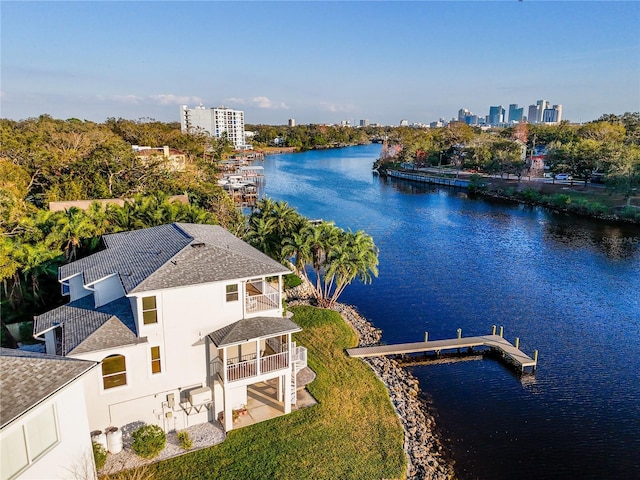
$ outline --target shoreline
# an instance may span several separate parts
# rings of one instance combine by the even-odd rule
[[[418,380],[394,360],[384,357],[361,359],[367,363],[387,389],[389,397],[404,430],[404,449],[407,462],[407,480],[448,480],[455,479],[454,463],[444,446],[437,429],[435,419],[431,411],[431,405],[420,393]],[[367,346],[379,344],[382,332],[358,313],[355,307],[336,302],[332,309],[340,314],[344,320],[357,333],[359,346]],[[304,284],[287,292],[287,299],[290,306],[301,305],[312,305],[304,291]]]

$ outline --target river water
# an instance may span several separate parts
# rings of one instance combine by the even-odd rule
[[[469,199],[464,192],[375,177],[370,170],[381,149],[378,144],[340,149],[268,156],[264,162],[267,196],[287,202],[308,218],[329,220],[346,229],[367,231],[380,249],[379,277],[370,285],[350,284],[339,301],[353,305],[377,327],[383,329],[383,343],[422,341],[426,330],[432,340],[455,337],[459,327],[465,337],[490,333],[493,325],[504,326],[505,337],[512,342],[519,336],[521,349],[531,355],[536,348],[540,353],[536,376],[520,377],[496,361],[488,359],[409,367],[433,403],[439,429],[454,459],[458,475],[463,479],[640,479],[640,228],[613,226],[585,219],[552,213],[540,208]]]

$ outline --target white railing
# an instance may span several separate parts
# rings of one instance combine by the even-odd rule
[[[245,296],[246,313],[253,313],[267,310],[271,310],[279,308],[280,295],[278,290],[274,288],[269,284],[263,281],[258,282],[247,283],[255,288],[255,290],[262,292],[263,293],[252,295]]]
[[[247,313],[251,313],[260,312],[260,311],[277,309],[278,307],[279,296],[278,292],[265,294],[255,295],[246,297],[246,309]]]
[[[258,370],[258,362],[254,354],[247,355],[242,357],[242,361],[237,357],[229,359],[229,363],[226,367],[227,381],[231,382],[278,370],[289,368],[288,351],[276,354],[260,358],[259,371]],[[219,375],[222,380],[222,362],[217,358],[211,362],[214,373]]]
[[[262,373],[267,373],[276,370],[284,369],[288,367],[288,352],[283,352],[277,354],[268,356],[261,358],[260,368]]]
[[[300,368],[303,368],[307,366],[307,349],[304,347],[300,347],[294,346],[292,353],[292,362],[300,362]]]
[[[257,374],[257,362],[254,358],[254,360],[246,361],[233,364],[227,366],[227,380],[229,382],[246,378],[256,376]]]

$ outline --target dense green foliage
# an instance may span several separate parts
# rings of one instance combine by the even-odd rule
[[[389,128],[374,127],[352,128],[347,126],[303,125],[293,127],[265,125],[247,125],[245,129],[254,132],[253,143],[254,147],[265,147],[269,146],[284,147],[291,147],[301,150],[316,148],[334,147],[369,143],[372,138],[381,138]]]
[[[145,425],[133,432],[132,436],[133,440],[132,445],[132,450],[139,456],[146,459],[154,458],[163,450],[166,442],[166,434],[158,425]]]
[[[180,478],[185,479],[283,479],[345,479],[404,478],[406,467],[403,445],[403,431],[383,385],[368,366],[361,360],[347,357],[344,350],[356,345],[355,333],[335,311],[306,307],[293,307],[294,319],[304,330],[294,335],[297,342],[308,347],[308,363],[318,376],[307,388],[319,404],[269,421],[231,431],[222,444],[148,466],[144,475],[150,479]],[[126,472],[113,478],[128,478],[135,472]]]
[[[352,232],[343,230],[328,222],[310,222],[299,214],[285,202],[275,202],[268,198],[259,201],[249,219],[249,225],[246,238],[252,245],[282,262],[292,261],[294,267],[299,275],[315,285],[314,296],[319,305],[328,307],[334,304],[346,287],[356,278],[367,284],[377,275],[378,251],[371,237],[362,231]]]

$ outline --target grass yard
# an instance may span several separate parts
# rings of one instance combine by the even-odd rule
[[[336,311],[300,306],[292,308],[294,319],[304,330],[296,335],[295,341],[308,348],[308,363],[318,376],[307,388],[320,404],[272,420],[230,432],[226,440],[222,444],[145,467],[144,478],[157,479],[244,479],[297,479],[405,479],[406,463],[403,448],[403,430],[389,399],[386,389],[366,364],[360,360],[347,357],[344,350],[356,345],[356,335]],[[132,478],[136,472],[129,472],[112,478]]]

